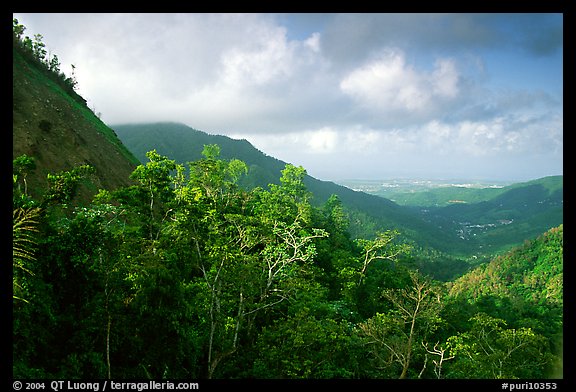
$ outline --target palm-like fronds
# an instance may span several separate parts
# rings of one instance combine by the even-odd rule
[[[35,275],[27,266],[27,262],[34,261],[35,257],[34,252],[37,245],[35,235],[38,231],[38,218],[40,215],[40,208],[33,207],[31,208],[22,208],[20,207],[13,210],[13,267],[25,272],[30,275]],[[13,287],[22,289],[22,286],[18,284],[15,272],[13,278]],[[13,294],[14,299],[26,300]]]

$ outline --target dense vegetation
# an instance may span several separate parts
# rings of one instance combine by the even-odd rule
[[[339,197],[350,219],[349,232],[353,238],[373,238],[377,232],[396,228],[401,230],[405,237],[425,248],[435,248],[436,266],[446,270],[454,270],[455,274],[435,274],[439,278],[453,278],[480,260],[485,260],[521,244],[526,239],[535,238],[543,232],[563,222],[563,176],[548,177],[495,189],[471,189],[455,187],[442,188],[427,192],[421,191],[410,193],[415,205],[399,205],[383,197],[352,190],[344,186],[306,176],[304,181],[308,189],[314,194],[313,205],[320,206],[334,194]],[[259,186],[264,187],[271,183],[278,184],[281,171],[286,163],[264,154],[245,140],[236,140],[220,135],[211,135],[179,123],[146,123],[118,125],[113,126],[118,136],[142,163],[146,161],[146,153],[152,149],[181,163],[199,159],[204,145],[209,144],[219,144],[224,159],[240,159],[249,166],[249,173],[240,179],[239,186],[249,189]],[[445,206],[433,206],[417,196],[429,194],[449,200],[460,200]]]
[[[120,139],[143,163],[147,160],[146,153],[153,149],[162,155],[169,156],[179,164],[199,159],[204,145],[217,143],[221,148],[221,156],[225,159],[238,159],[244,161],[249,169],[248,173],[239,180],[239,186],[246,189],[257,187],[266,188],[270,183],[279,184],[279,179],[286,163],[259,151],[246,140],[236,140],[220,135],[211,135],[178,123],[154,123],[150,124],[130,124],[113,126]],[[333,195],[337,195],[341,201],[346,212],[350,217],[349,231],[354,238],[372,238],[377,232],[394,228],[401,229],[408,238],[421,244],[441,250],[459,250],[465,252],[464,245],[454,232],[439,230],[433,225],[422,220],[418,212],[400,206],[386,199],[361,192],[357,192],[332,182],[319,180],[305,174],[304,182],[309,191],[315,195],[311,203],[318,207],[324,203]]]
[[[33,173],[46,170],[48,142],[60,142],[60,153],[66,160],[90,141],[90,147],[115,164],[133,159],[109,128],[87,113],[84,100],[74,96],[74,80],[63,76],[54,57],[47,59],[40,36],[23,37],[24,28],[14,20],[14,134],[41,132],[46,144],[31,155],[13,153],[13,345],[12,368],[14,378],[70,379],[75,378],[153,379],[246,378],[368,379],[381,378],[545,378],[562,376],[563,232],[562,225],[508,253],[467,273],[470,266],[431,248],[414,245],[414,237],[422,234],[420,223],[382,230],[388,223],[410,216],[391,202],[369,196],[361,202],[387,208],[367,219],[360,210],[346,208],[350,192],[319,198],[304,168],[286,164],[270,184],[246,186],[246,174],[258,168],[233,157],[224,158],[219,145],[206,142],[200,155],[185,164],[153,150],[146,152],[144,161],[113,186],[94,189],[95,196],[78,200],[84,188],[96,186],[89,178],[119,175],[94,157],[83,156],[71,168],[50,172],[32,188]],[[91,126],[74,123],[76,144],[67,146],[65,128],[78,116],[89,120]],[[39,106],[49,95],[51,103],[60,95],[69,104]],[[351,235],[350,229],[360,222],[366,231],[363,236]],[[39,122],[22,127],[28,116]]]
[[[112,191],[101,190],[91,205],[72,207],[68,204],[88,166],[52,176],[44,196],[36,201],[26,194],[25,174],[33,168],[33,160],[24,156],[14,161],[13,253],[14,257],[14,377],[83,378],[413,378],[542,378],[557,375],[562,321],[562,226],[447,286],[414,270],[409,247],[398,231],[387,231],[370,240],[353,240],[347,232],[348,221],[338,197],[331,197],[321,208],[310,205],[311,195],[303,183],[304,168],[286,165],[278,184],[246,191],[236,185],[248,167],[241,161],[220,159],[218,145],[206,145],[202,159],[189,163],[187,168],[151,150],[148,163],[138,166],[131,176],[137,184]],[[491,271],[504,275],[504,282],[483,277]]]

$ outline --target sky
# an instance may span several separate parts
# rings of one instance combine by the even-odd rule
[[[61,70],[69,76],[74,63],[79,93],[107,125],[164,121],[179,122],[208,133],[247,140],[264,153],[306,169],[309,174],[321,180],[414,178],[524,181],[563,173],[563,14],[512,14],[358,13],[272,14],[212,14],[14,13],[14,17],[26,27],[25,35],[42,34],[47,49],[61,61]]]

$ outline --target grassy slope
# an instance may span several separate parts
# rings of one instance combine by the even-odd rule
[[[83,99],[74,92],[66,89],[59,81],[57,76],[49,72],[14,45],[13,52],[13,158],[23,154],[34,157],[37,167],[36,171],[29,177],[30,190],[32,194],[38,196],[46,186],[46,174],[70,169],[78,165],[89,164],[96,168],[96,173],[79,193],[80,200],[87,201],[98,188],[112,189],[129,183],[128,176],[139,162],[122,143],[113,131],[88,109]]]

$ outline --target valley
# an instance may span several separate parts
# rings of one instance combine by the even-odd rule
[[[465,260],[476,260],[496,255],[563,222],[563,176],[555,176],[518,183],[469,179],[447,180],[412,179],[368,180],[344,180],[336,183],[305,176],[305,183],[313,195],[311,202],[319,207],[333,195],[338,195],[350,217],[349,231],[353,238],[373,238],[377,232],[389,229],[399,229],[406,238],[424,247],[431,247],[440,251]],[[248,173],[238,182],[247,189],[258,187],[267,188],[269,184],[277,184],[282,170],[287,163],[269,156],[255,148],[247,140],[237,140],[221,135],[212,135],[183,124],[162,122],[141,124],[120,124],[111,126],[120,139],[142,162],[146,162],[146,152],[155,149],[161,154],[182,163],[199,159],[204,144],[218,144],[221,148],[221,157],[227,159],[239,159],[248,165]]]
[[[444,197],[446,203],[471,202],[471,196],[485,191],[478,192],[478,190],[499,190],[518,181],[502,181],[459,179],[422,179],[400,178],[393,178],[391,179],[372,180],[352,179],[339,180],[335,182],[351,189],[381,196],[392,200],[399,204],[415,204],[417,201],[421,205],[438,205],[437,201],[433,200],[433,196],[436,198]],[[426,193],[429,199],[426,199],[422,193]],[[414,200],[410,200],[410,195],[414,195]],[[467,195],[462,199],[458,199],[463,195]],[[420,194],[417,199],[416,193]]]
[[[553,176],[517,183],[409,180],[329,182],[308,175],[305,168],[271,157],[247,141],[206,133],[179,122],[164,122],[106,125],[90,110],[64,75],[22,36],[24,28],[14,19],[13,98],[13,159],[12,376],[16,379],[218,380],[263,379],[381,380],[412,378],[441,383],[443,379],[528,379],[563,378],[563,176]]]

